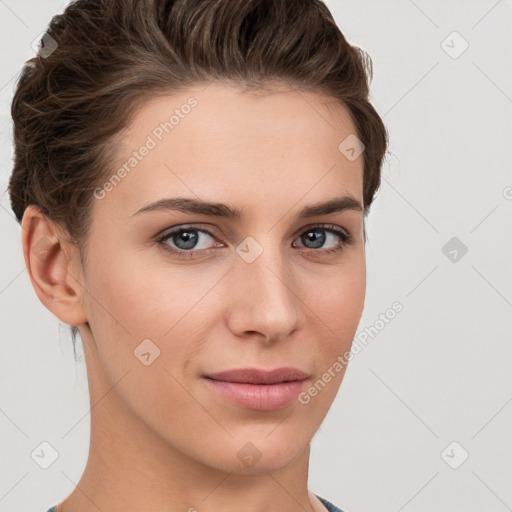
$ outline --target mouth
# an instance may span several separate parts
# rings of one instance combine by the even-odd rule
[[[272,370],[265,370],[249,368],[229,370],[214,374],[204,375],[203,377],[209,389],[222,398],[231,402],[240,407],[262,411],[268,411],[281,409],[291,405],[295,401],[310,377],[307,373],[298,369],[289,367],[285,367]]]

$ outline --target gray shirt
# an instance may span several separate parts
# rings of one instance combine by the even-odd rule
[[[329,512],[343,512],[343,511],[327,500],[317,495],[316,495],[321,502],[322,502]],[[55,506],[51,508],[46,512],[56,512],[56,506]]]

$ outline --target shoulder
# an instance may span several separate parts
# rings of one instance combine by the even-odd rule
[[[320,496],[316,495],[318,499],[322,502],[329,512],[344,512],[344,511],[337,507],[337,506],[330,502],[326,499]],[[54,512],[52,511],[47,511],[50,512]]]

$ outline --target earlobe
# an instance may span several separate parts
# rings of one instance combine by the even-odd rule
[[[69,325],[79,325],[87,321],[81,300],[84,285],[80,282],[81,274],[75,263],[74,253],[77,249],[71,246],[57,235],[52,225],[37,207],[30,205],[25,211],[21,222],[22,232],[22,245],[25,262],[29,276],[35,291],[42,303],[56,316],[63,322]]]

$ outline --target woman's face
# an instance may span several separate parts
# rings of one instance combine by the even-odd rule
[[[219,84],[153,99],[138,110],[128,130],[118,137],[117,164],[106,185],[96,190],[86,260],[81,279],[88,292],[81,297],[86,323],[79,326],[86,352],[90,389],[99,399],[108,392],[109,427],[122,429],[136,428],[140,442],[150,433],[175,451],[198,462],[227,471],[250,473],[284,468],[305,451],[336,396],[344,371],[338,361],[350,348],[363,308],[365,292],[365,260],[362,204],[363,156],[348,158],[346,138],[356,133],[347,109],[320,96],[277,88],[267,95],[246,93]],[[285,367],[301,370],[308,378],[288,384],[222,384],[205,376],[240,369],[274,370]],[[312,212],[311,207],[338,199],[345,208]],[[173,208],[175,199],[189,200]]]

